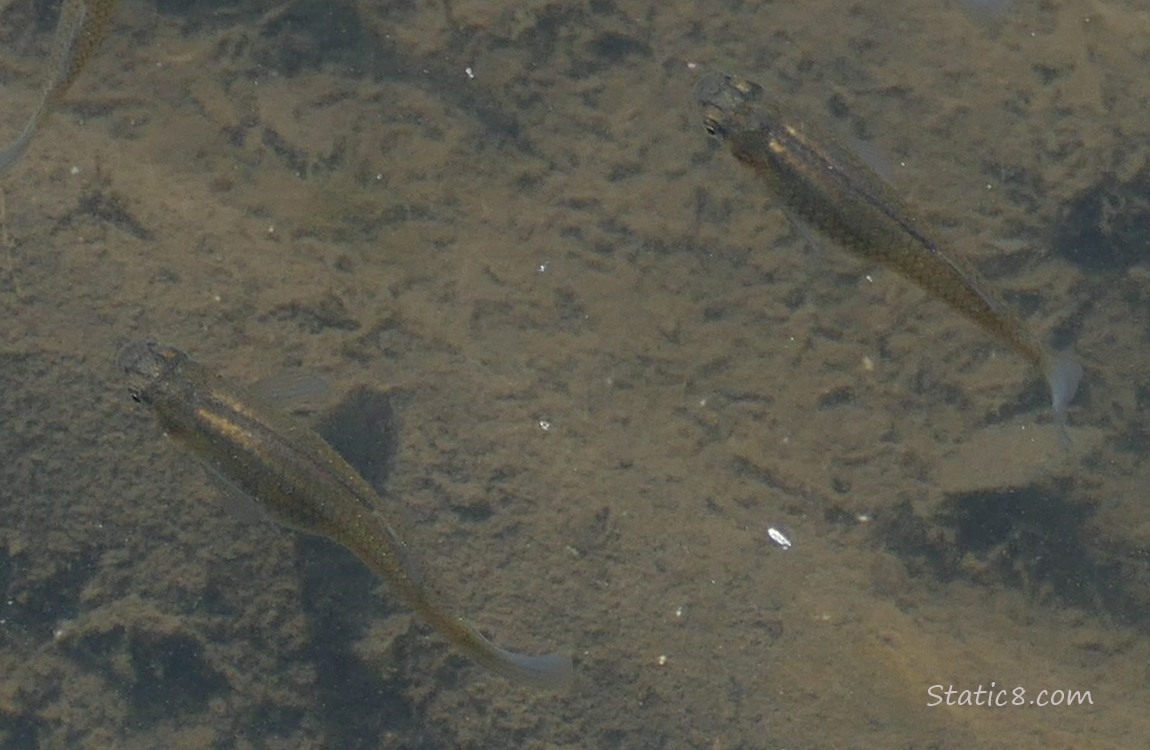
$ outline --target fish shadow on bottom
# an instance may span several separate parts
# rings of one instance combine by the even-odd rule
[[[884,548],[898,555],[911,578],[929,577],[942,582],[967,580],[980,585],[1024,591],[1039,603],[1068,605],[1141,629],[1150,629],[1150,596],[1146,592],[1146,581],[1150,573],[1150,560],[1142,551],[1117,549],[1107,544],[1104,531],[1092,522],[1097,503],[1084,497],[1073,480],[1045,480],[1021,486],[946,495],[933,513],[919,514],[908,500],[875,521],[877,538]]]

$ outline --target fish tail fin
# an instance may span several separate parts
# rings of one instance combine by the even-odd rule
[[[498,671],[516,682],[545,690],[556,690],[562,688],[570,681],[573,670],[571,657],[564,654],[530,655],[508,651],[497,646],[502,663]]]
[[[556,690],[562,688],[570,681],[573,671],[571,656],[561,654],[531,655],[513,652],[496,645],[479,633],[477,629],[461,619],[458,623],[473,638],[478,647],[469,650],[470,655],[478,662],[509,679],[517,683],[545,690]]]
[[[1057,428],[1064,446],[1069,446],[1069,437],[1066,429],[1067,423],[1067,410],[1076,393],[1083,374],[1083,368],[1074,358],[1065,353],[1057,353],[1049,356],[1045,366],[1045,376],[1051,392],[1051,406]]]
[[[0,180],[4,179],[11,170],[22,158],[35,134],[59,101],[75,76],[75,49],[85,24],[87,9],[85,3],[79,0],[65,0],[53,40],[52,60],[55,67],[51,72],[45,85],[37,108],[27,121],[19,136],[7,146],[0,150]]]

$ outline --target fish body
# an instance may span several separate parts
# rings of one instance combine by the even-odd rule
[[[1032,335],[1017,314],[972,266],[943,243],[910,209],[888,184],[857,157],[819,129],[791,121],[764,98],[760,85],[720,73],[705,76],[696,86],[695,95],[703,110],[706,129],[726,143],[733,155],[763,177],[771,191],[801,219],[861,257],[896,271],[1003,341],[1044,374],[1050,387],[1053,413],[1064,436],[1065,412],[1082,376],[1082,367],[1069,356],[1051,351]]]
[[[63,98],[103,39],[115,4],[115,0],[64,0],[53,38],[49,64],[49,73],[44,86],[39,104],[16,139],[0,151],[0,179],[4,178],[21,158],[39,128]]]
[[[562,686],[571,675],[570,657],[560,655],[531,656],[510,652],[488,641],[469,624],[449,613],[420,575],[399,520],[387,517],[385,505],[367,482],[316,433],[294,418],[260,404],[258,399],[175,348],[151,342],[138,342],[123,348],[116,362],[126,375],[132,398],[152,408],[169,437],[198,457],[209,470],[251,499],[286,527],[328,538],[352,552],[428,623],[475,661],[513,680],[536,687],[555,688]]]

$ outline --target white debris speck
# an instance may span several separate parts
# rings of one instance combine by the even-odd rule
[[[790,532],[784,527],[777,525],[768,526],[767,535],[775,544],[784,549],[790,549],[793,545]]]

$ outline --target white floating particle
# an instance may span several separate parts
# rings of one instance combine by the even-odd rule
[[[789,530],[781,526],[773,525],[767,528],[767,536],[775,543],[783,549],[790,549],[793,545]]]

